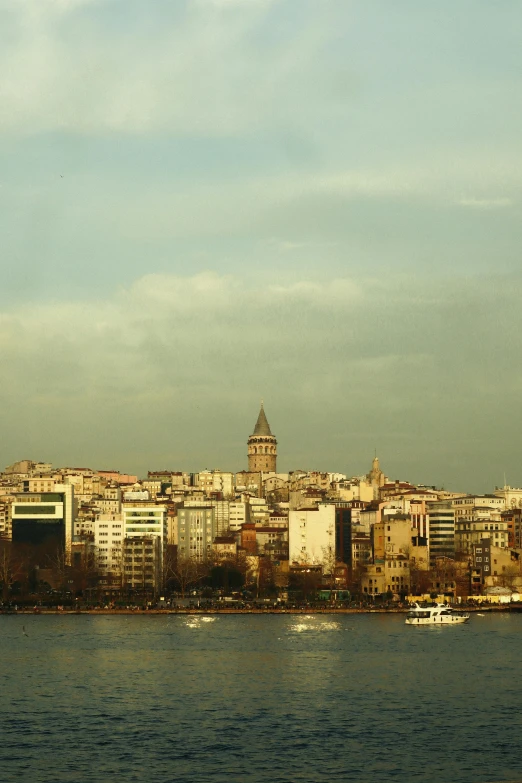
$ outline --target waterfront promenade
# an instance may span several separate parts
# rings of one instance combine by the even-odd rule
[[[238,615],[242,614],[253,615],[258,614],[287,615],[307,615],[318,614],[322,615],[379,614],[405,614],[409,611],[409,607],[393,608],[364,608],[348,607],[344,608],[328,607],[283,608],[267,607],[238,608],[234,607],[214,608],[145,608],[137,606],[116,608],[94,607],[81,609],[45,607],[32,608],[24,607],[0,610],[0,614],[9,615],[17,614],[46,615],[112,615],[116,616],[129,615],[156,615],[160,616],[169,615]],[[509,612],[522,613],[522,604],[496,604],[485,606],[455,606],[454,608],[474,613]]]

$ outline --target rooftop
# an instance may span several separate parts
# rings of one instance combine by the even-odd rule
[[[263,403],[261,403],[261,406],[257,421],[254,430],[253,435],[272,436],[269,424],[264,411]]]

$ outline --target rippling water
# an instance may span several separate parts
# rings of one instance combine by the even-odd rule
[[[211,783],[319,783],[337,781],[473,783],[522,780],[522,689],[519,681],[522,656],[522,615],[474,616],[467,626],[439,628],[407,628],[401,615],[234,615],[211,617],[179,616],[0,616],[0,781],[38,783],[131,781]]]

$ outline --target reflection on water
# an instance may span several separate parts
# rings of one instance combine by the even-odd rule
[[[316,633],[327,631],[333,631],[340,630],[341,626],[340,622],[326,620],[323,615],[307,615],[299,618],[299,621],[295,622],[290,626],[289,631],[300,633],[304,631]]]
[[[0,616],[0,694],[3,700],[0,715],[0,780],[4,783],[101,783],[107,780],[206,783],[301,783],[417,781],[424,783],[484,783],[522,779],[519,666],[522,652],[522,615],[474,617],[468,625],[435,629],[406,627],[402,616],[255,615],[187,616]]]

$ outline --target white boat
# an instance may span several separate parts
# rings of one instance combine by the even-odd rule
[[[422,606],[415,602],[407,615],[405,623],[411,625],[421,625],[434,624],[438,625],[445,624],[455,624],[468,622],[470,618],[469,613],[457,612],[443,604],[437,604],[430,606]]]

